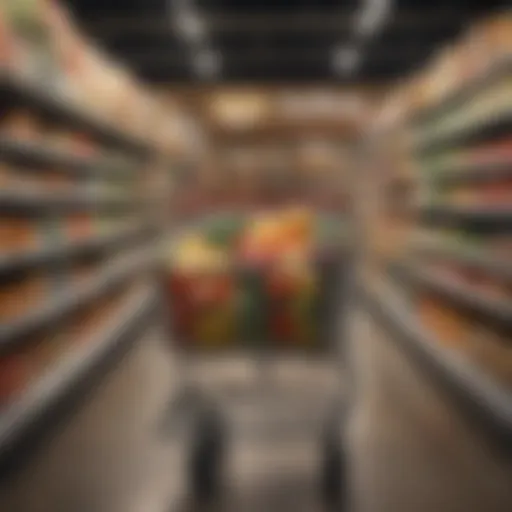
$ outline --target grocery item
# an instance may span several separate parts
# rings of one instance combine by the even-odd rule
[[[82,213],[80,214],[76,214],[68,215],[64,222],[64,226],[63,235],[65,240],[72,242],[84,240],[92,237],[95,233],[92,217],[90,213]]]
[[[207,242],[206,238],[197,233],[193,233],[187,235],[180,240],[172,254],[173,261],[177,268],[191,273],[206,270],[219,270],[226,267],[229,262],[227,254],[223,251],[212,245]]]
[[[5,256],[38,248],[42,242],[42,238],[41,233],[33,219],[19,218],[5,218],[0,217],[0,255]]]
[[[211,308],[202,309],[197,316],[194,329],[194,337],[202,347],[225,347],[231,345],[235,339],[236,329],[236,309],[232,301],[228,301],[223,303],[217,304]]]
[[[319,342],[318,291],[318,277],[313,252],[314,247],[338,248],[337,242],[344,237],[343,226],[333,217],[316,217],[308,209],[291,208],[252,216],[230,214],[209,217],[198,223],[175,241],[171,249],[169,285],[172,314],[176,334],[194,345],[206,343],[213,347],[233,339],[247,346],[262,347],[269,343],[278,343],[285,347],[298,347],[317,346]]]

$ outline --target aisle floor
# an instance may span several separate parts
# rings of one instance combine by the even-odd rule
[[[365,318],[355,320],[353,365],[358,376],[356,406],[351,412],[345,439],[350,457],[349,478],[352,512],[479,512],[483,510],[506,512],[512,511],[512,468],[509,464],[492,456],[454,412]],[[82,409],[35,458],[27,469],[0,489],[0,511],[17,512],[186,512],[190,509],[183,472],[184,445],[179,439],[164,435],[161,430],[162,416],[181,376],[178,362],[173,361],[160,336],[155,335],[142,342],[119,366]],[[231,407],[233,422],[240,425],[228,463],[228,499],[219,512],[270,512],[274,510],[302,512],[320,512],[318,496],[318,431],[321,420],[336,394],[345,387],[332,362],[304,365],[303,361],[275,366],[275,370],[263,375],[252,365],[203,361],[194,371],[205,387],[229,390],[229,399],[245,403],[245,407]],[[278,423],[302,424],[295,432],[285,428],[269,441],[259,427],[252,430],[247,426],[268,423],[281,415]],[[247,400],[252,386],[268,391],[263,406],[273,414],[263,414]],[[278,394],[274,378],[282,383]],[[261,403],[261,395],[255,394],[255,403]],[[244,379],[254,384],[242,385]]]

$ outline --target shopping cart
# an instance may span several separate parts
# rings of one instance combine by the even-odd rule
[[[207,501],[213,499],[222,487],[222,475],[227,448],[240,432],[257,437],[290,438],[303,428],[316,437],[318,456],[320,461],[318,489],[326,500],[335,505],[342,497],[343,452],[340,433],[344,398],[339,380],[342,373],[342,331],[351,256],[345,247],[335,246],[318,252],[312,262],[315,292],[305,311],[311,329],[306,333],[298,329],[280,332],[279,316],[289,305],[290,295],[270,293],[272,281],[272,265],[233,265],[224,275],[196,274],[186,280],[168,266],[162,281],[166,307],[165,313],[174,355],[179,358],[182,392],[172,405],[166,418],[187,418],[184,422],[190,443],[188,477],[195,500]],[[288,387],[282,392],[280,372],[289,361],[317,368],[330,367],[330,385],[323,388],[314,383]],[[211,321],[226,319],[230,293],[250,299],[259,299],[257,314],[244,317],[244,307],[230,311],[237,321],[214,332],[213,341],[197,337],[206,330],[198,328],[200,314],[206,314]],[[212,292],[211,301],[194,303],[193,287],[201,285],[201,279],[206,280],[218,294]],[[250,378],[239,379],[219,378],[227,367],[232,370],[237,364]],[[262,419],[241,421],[239,411],[250,409]],[[300,369],[295,378],[296,385],[302,380]],[[244,296],[244,286],[250,290],[249,297]],[[277,420],[269,421],[274,414]],[[294,408],[301,411],[292,414]]]

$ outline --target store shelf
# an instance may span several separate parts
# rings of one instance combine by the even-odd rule
[[[420,221],[428,224],[437,225],[460,226],[468,226],[478,228],[485,228],[495,232],[512,228],[512,207],[508,206],[498,207],[464,207],[444,205],[435,205],[420,208]]]
[[[433,271],[425,271],[417,267],[409,265],[398,265],[394,273],[409,282],[413,284],[429,290],[440,295],[450,302],[463,309],[469,311],[475,318],[480,318],[497,326],[509,330],[512,328],[512,300],[498,299],[481,294],[471,286],[450,278],[449,276],[441,275]]]
[[[33,251],[25,251],[0,257],[0,282],[11,279],[38,268],[84,257],[95,254],[106,252],[110,253],[132,245],[143,239],[149,233],[149,227],[137,226],[94,237],[81,241],[56,245]]]
[[[477,77],[460,88],[458,88],[440,102],[433,106],[425,108],[415,113],[411,120],[413,124],[419,125],[450,114],[454,110],[461,107],[466,103],[470,102],[481,92],[501,79],[512,73],[512,58],[506,57],[492,65],[484,74]]]
[[[480,119],[479,122],[470,121],[457,129],[448,133],[443,133],[420,140],[414,144],[414,149],[418,154],[422,155],[434,153],[449,148],[461,146],[467,146],[479,142],[483,142],[507,135],[512,134],[512,111],[503,110],[499,114],[489,115]]]
[[[75,348],[46,375],[36,382],[21,399],[0,413],[0,475],[4,477],[24,461],[25,457],[31,453],[50,431],[54,430],[65,418],[70,413],[82,403],[88,391],[94,389],[100,381],[126,351],[151,325],[156,304],[156,298],[150,291],[128,296],[115,318],[110,318],[89,341],[75,344]]]
[[[137,210],[146,203],[136,197],[124,194],[101,193],[97,192],[77,190],[62,192],[50,192],[43,190],[27,190],[20,187],[13,187],[0,190],[0,214],[18,216],[37,216],[47,214],[53,214],[65,212],[75,212],[94,211],[111,212],[131,210]]]
[[[435,174],[431,174],[428,178],[432,183],[445,186],[456,186],[462,184],[476,184],[498,182],[512,179],[512,161],[506,161],[500,162],[476,164],[470,164],[450,169],[436,171]]]
[[[11,107],[22,106],[32,109],[47,118],[80,131],[84,131],[100,141],[139,156],[146,157],[152,154],[152,150],[144,143],[124,133],[112,125],[85,111],[85,109],[73,104],[71,100],[67,100],[48,90],[44,90],[38,86],[2,70],[0,74],[0,99]]]
[[[360,288],[360,295],[364,307],[387,332],[389,340],[395,343],[439,388],[443,390],[466,416],[470,425],[484,433],[492,444],[499,449],[501,454],[506,450],[509,454],[512,448],[512,393],[499,385],[482,371],[458,354],[445,348],[422,328],[415,319],[405,300],[397,294],[393,288],[386,283],[381,283],[373,288],[366,286]]]
[[[485,272],[488,275],[512,284],[512,262],[508,259],[491,256],[482,251],[467,249],[463,251],[461,248],[456,247],[436,246],[430,244],[427,246],[417,246],[412,248],[412,254],[426,260],[445,261],[459,264],[465,267]]]
[[[84,157],[71,154],[61,150],[49,148],[41,144],[30,141],[25,141],[2,137],[0,137],[0,160],[9,163],[22,167],[28,171],[34,172],[46,169],[55,172],[65,173],[74,177],[95,176],[107,179],[114,177],[121,177],[131,175],[136,168],[133,164],[120,167],[117,163],[115,164],[106,157]]]
[[[30,342],[30,337],[46,330],[75,312],[99,299],[108,295],[126,284],[131,278],[139,275],[156,263],[156,257],[153,250],[146,250],[122,259],[118,258],[108,263],[96,276],[80,287],[74,287],[25,316],[9,324],[0,326],[0,354],[12,353],[28,342]]]

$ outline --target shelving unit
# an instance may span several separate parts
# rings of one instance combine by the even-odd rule
[[[395,342],[430,379],[439,388],[450,397],[471,423],[478,426],[500,451],[506,449],[509,456],[512,452],[512,403],[509,390],[500,386],[476,367],[455,352],[440,347],[438,341],[430,335],[414,317],[409,305],[392,290],[386,279],[376,286],[365,285],[361,287],[359,295],[363,306],[389,335],[389,339]]]
[[[421,258],[425,258],[431,261],[444,261],[457,263],[468,268],[484,272],[497,279],[501,279],[506,282],[512,283],[512,266],[509,260],[503,257],[493,257],[486,254],[482,251],[475,250],[468,252],[464,252],[459,248],[440,245],[426,245],[424,246],[418,245],[411,248],[411,255]]]
[[[57,364],[55,368],[31,387],[24,397],[3,411],[0,417],[0,475],[8,474],[18,467],[51,429],[65,418],[82,401],[87,390],[95,386],[132,343],[142,336],[155,318],[156,296],[147,290],[127,298],[120,308],[117,315],[99,327],[93,339],[80,344]]]
[[[492,85],[502,77],[512,72],[512,59],[509,57],[503,57],[492,63],[487,71],[471,80],[461,87],[455,90],[441,101],[434,105],[430,105],[418,110],[411,116],[410,123],[416,126],[426,123],[431,120],[446,114],[454,110],[463,106],[469,102],[480,92]]]
[[[508,456],[512,455],[512,254],[512,154],[509,149],[512,139],[511,94],[512,62],[503,49],[496,46],[496,59],[490,55],[485,63],[471,63],[478,72],[473,79],[459,79],[448,85],[447,68],[467,72],[475,39],[462,40],[468,47],[443,56],[430,72],[451,90],[433,93],[428,103],[425,83],[434,89],[428,76],[411,82],[410,89],[399,91],[403,100],[400,112],[370,141],[377,149],[375,185],[378,206],[368,214],[365,223],[373,229],[364,244],[367,253],[359,295],[361,304],[388,336],[435,385],[453,399],[472,425],[478,425],[485,438]],[[392,193],[399,183],[406,184],[400,197]],[[393,169],[388,176],[378,176],[383,168]],[[423,106],[418,109],[418,97],[423,97]],[[408,205],[405,209],[397,209],[397,203]]]
[[[497,114],[492,114],[472,120],[469,124],[458,127],[454,130],[427,138],[416,143],[416,151],[423,156],[441,151],[441,150],[458,146],[468,146],[475,143],[481,142],[485,142],[510,133],[512,126],[512,111],[508,111]]]
[[[94,211],[107,212],[116,212],[143,208],[146,203],[143,199],[122,194],[101,193],[78,190],[71,192],[56,192],[30,191],[14,188],[1,190],[0,195],[0,214],[22,216],[36,216],[47,213],[74,212]]]
[[[424,271],[416,266],[406,265],[402,265],[393,270],[394,275],[398,275],[403,281],[409,282],[421,288],[429,290],[440,296],[455,307],[458,307],[477,318],[482,318],[491,324],[500,326],[505,329],[512,329],[512,301],[498,299],[480,294],[473,288],[449,277],[444,276],[434,272]]]
[[[93,158],[81,157],[56,149],[48,148],[43,145],[28,141],[23,141],[1,136],[0,141],[0,161],[20,166],[20,172],[34,173],[41,172],[41,168],[51,168],[53,172],[57,172],[76,177],[88,177],[92,176],[106,178],[120,178],[124,176],[129,176],[136,172],[136,168],[130,166],[130,159],[122,166],[106,158]]]
[[[486,228],[494,231],[508,229],[512,226],[512,208],[507,206],[471,207],[453,206],[448,204],[446,205],[435,205],[422,207],[420,210],[421,221],[427,224],[447,226],[450,227],[467,226],[475,228]]]
[[[0,413],[0,478],[7,476],[29,456],[44,438],[80,404],[87,390],[94,387],[134,341],[141,339],[153,323],[159,307],[153,275],[157,261],[157,238],[160,231],[158,215],[155,210],[164,198],[157,195],[162,191],[119,193],[87,188],[88,182],[101,183],[136,176],[142,170],[152,169],[155,177],[164,172],[161,154],[145,142],[133,139],[104,121],[90,115],[69,101],[2,71],[0,75],[0,103],[5,110],[22,107],[33,115],[72,131],[85,134],[100,147],[100,157],[85,157],[50,147],[44,141],[22,140],[6,136],[0,137],[0,161],[15,174],[34,177],[43,184],[49,172],[63,176],[74,185],[63,190],[5,185],[0,191],[0,222],[8,223],[17,219],[32,223],[50,222],[66,224],[69,215],[85,215],[99,223],[105,214],[127,222],[104,232],[97,230],[75,240],[67,240],[63,231],[54,242],[23,248],[7,249],[0,256],[0,293],[8,300],[4,287],[10,289],[35,275],[48,275],[47,296],[37,306],[11,319],[2,318],[0,329],[0,364],[7,377],[0,379],[3,393],[10,371],[15,373],[37,359],[39,353],[61,329],[69,333],[65,352],[51,353],[30,380],[4,396]],[[74,325],[79,315],[94,308],[96,304],[108,311],[82,326]],[[76,266],[92,260],[91,276],[79,281],[74,276]],[[119,154],[124,157],[120,165]],[[25,300],[13,297],[13,301]]]
[[[77,106],[69,99],[64,99],[25,80],[15,76],[5,71],[0,71],[0,95],[3,103],[13,107],[21,106],[26,107],[45,118],[67,126],[72,129],[89,134],[101,144],[117,148],[135,157],[150,157],[155,150],[142,141],[134,139],[105,121],[92,116],[83,109]]]
[[[125,261],[117,259],[107,264],[105,269],[100,270],[97,276],[93,278],[83,286],[79,287],[74,286],[67,290],[41,308],[0,328],[0,354],[18,349],[23,342],[31,336],[55,324],[68,316],[75,311],[111,293],[127,282],[130,278],[144,272],[150,264],[156,262],[154,251],[150,250],[148,255],[147,250],[142,255],[138,254],[133,258],[129,258]]]
[[[136,226],[104,235],[96,236],[74,243],[62,243],[61,245],[32,251],[17,252],[0,258],[0,282],[17,278],[33,269],[50,265],[54,265],[100,253],[112,254],[143,242],[148,239],[152,230],[145,226]]]
[[[470,164],[454,166],[446,166],[446,168],[438,172],[438,175],[434,179],[437,184],[449,187],[454,187],[464,184],[477,184],[497,182],[508,179],[512,179],[512,165],[503,158],[495,162],[476,164]]]

